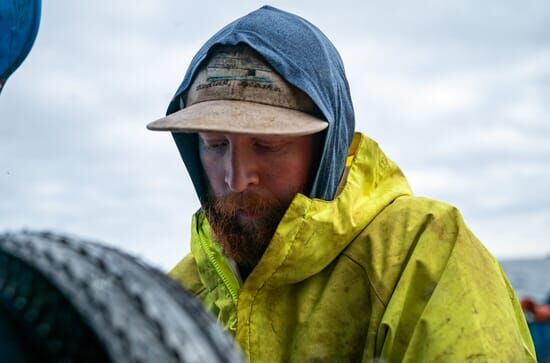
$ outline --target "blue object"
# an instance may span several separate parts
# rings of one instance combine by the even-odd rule
[[[41,0],[0,0],[0,92],[6,80],[21,64],[31,50],[39,28],[41,8]]]
[[[342,61],[335,47],[318,28],[306,20],[290,13],[269,6],[265,6],[227,25],[206,42],[194,57],[182,82],[168,107],[167,114],[174,113],[183,107],[186,93],[195,74],[211,49],[217,45],[234,45],[240,43],[246,43],[264,57],[271,67],[288,82],[305,92],[313,101],[322,113],[329,125],[325,131],[325,140],[323,152],[314,181],[306,196],[328,200],[333,200],[344,169],[348,149],[352,140],[355,126],[353,108],[349,88]],[[174,133],[173,136],[190,175],[200,200],[204,203],[207,193],[207,185],[199,159],[196,134]]]
[[[542,362],[550,359],[550,322],[529,322],[528,324],[535,347],[537,357],[537,361]]]

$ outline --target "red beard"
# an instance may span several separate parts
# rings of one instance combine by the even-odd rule
[[[276,229],[288,206],[285,206],[272,195],[260,195],[248,192],[242,193],[231,193],[222,197],[211,197],[203,207],[213,232],[225,255],[231,258],[241,266],[247,269],[251,269],[257,264],[271,241]]]

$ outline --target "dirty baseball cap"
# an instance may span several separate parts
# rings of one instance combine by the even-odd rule
[[[239,44],[235,46],[218,46],[196,75],[185,97],[184,108],[165,117],[147,124],[148,129],[158,131],[185,132],[219,132],[249,134],[289,135],[295,136],[313,134],[321,131],[329,125],[322,117],[321,113],[307,94],[287,82],[268,65],[261,55],[245,44]]]

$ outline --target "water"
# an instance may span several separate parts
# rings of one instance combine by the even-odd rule
[[[550,258],[544,259],[529,259],[503,260],[499,261],[508,277],[519,299],[528,296],[534,299],[535,302],[540,303],[546,302],[550,297]]]

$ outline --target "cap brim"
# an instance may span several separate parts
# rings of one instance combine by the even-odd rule
[[[291,109],[252,102],[231,100],[215,100],[197,103],[158,120],[152,122],[147,125],[148,130],[179,132],[187,133],[196,132],[219,132],[249,134],[282,135],[296,135],[294,136],[313,134],[321,131],[328,126],[327,122],[310,114]]]

